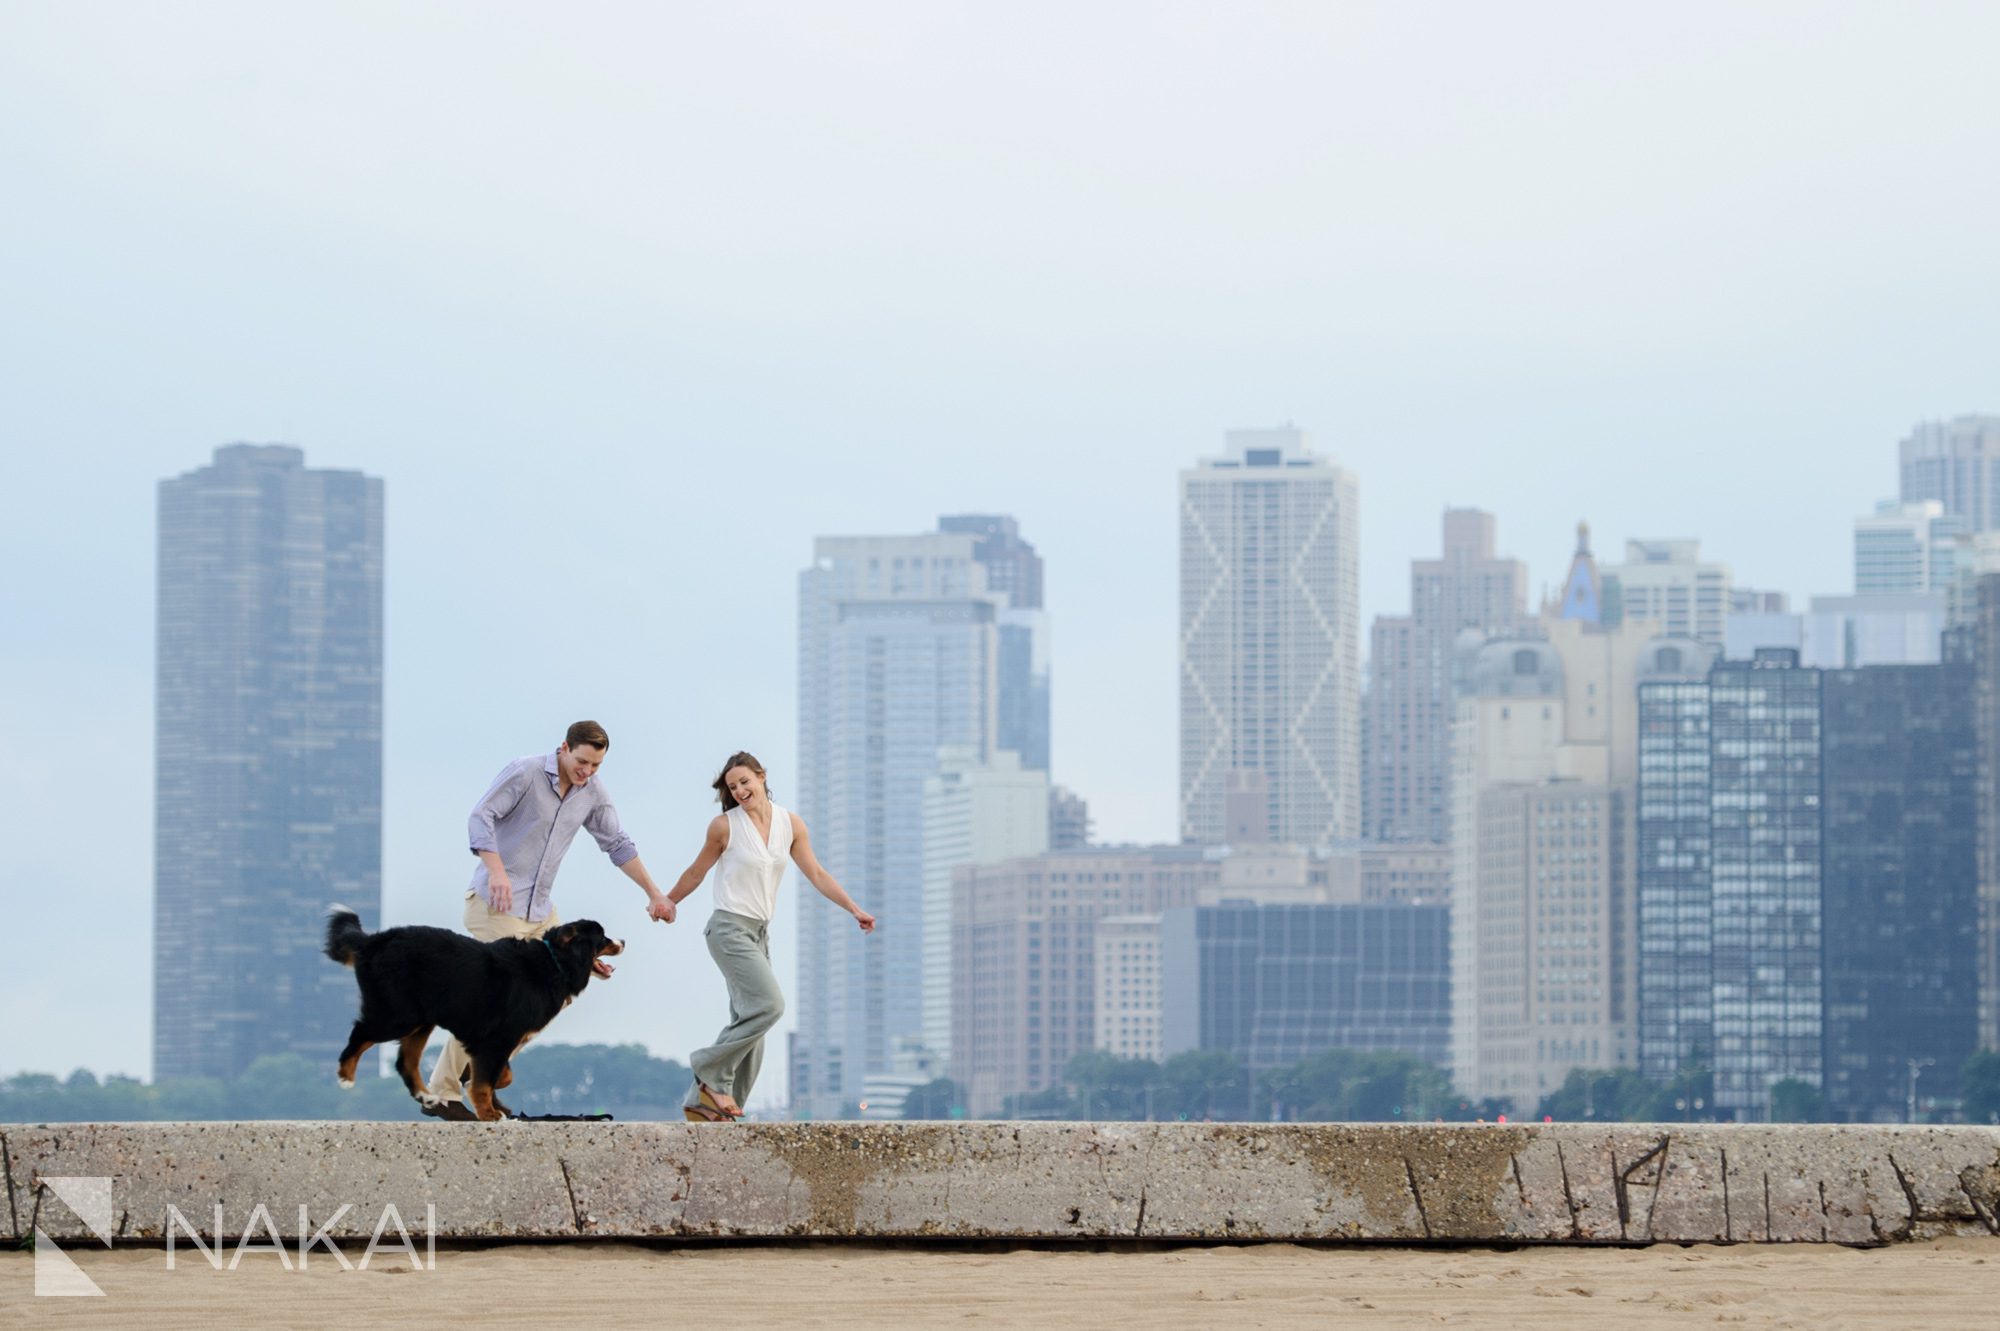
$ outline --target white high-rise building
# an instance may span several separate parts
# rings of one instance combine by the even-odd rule
[[[1940,502],[1945,513],[1960,520],[1968,532],[2000,530],[2000,416],[1965,415],[1949,421],[1925,422],[1899,445],[1900,499],[1906,503],[1933,500]]]
[[[982,764],[974,747],[950,747],[938,751],[936,772],[924,781],[923,828],[923,1046],[940,1069],[949,1065],[951,1030],[952,877],[956,868],[1042,854],[1049,848],[1049,783],[1046,771],[1022,768],[1020,754],[1000,749]]]
[[[937,771],[940,749],[967,749],[981,761],[995,752],[1000,699],[998,622],[1003,598],[990,592],[972,532],[817,539],[814,565],[800,574],[799,760],[797,808],[812,830],[816,854],[857,901],[884,921],[871,936],[808,891],[798,895],[799,970],[793,1006],[798,1022],[790,1060],[792,1109],[821,1119],[857,1107],[868,1077],[895,1073],[897,1053],[924,1039],[924,782]]]
[[[1161,992],[1164,980],[1160,961],[1161,917],[1157,914],[1112,916],[1097,920],[1095,932],[1095,1048],[1125,1059],[1161,1059]]]
[[[1963,519],[1947,514],[1941,501],[1929,500],[1909,502],[1883,501],[1872,515],[1855,519],[1854,544],[1856,596],[1915,595],[1949,592],[1958,550],[1957,537],[1965,531]]]
[[[1726,641],[1726,623],[1732,604],[1731,574],[1727,564],[1701,562],[1698,539],[1627,540],[1625,562],[1602,566],[1607,601],[1616,601],[1616,614],[1608,604],[1606,619],[1647,620],[1667,635],[1692,638],[1720,648]]]
[[[1224,456],[1204,459],[1180,476],[1181,703],[1180,826],[1183,840],[1214,845],[1227,840],[1225,801],[1234,776],[1256,773],[1267,792],[1268,840],[1317,846],[1358,835],[1360,827],[1359,642],[1356,545],[1357,489],[1352,474],[1308,450],[1303,433],[1288,427],[1229,431]]]
[[[1625,1067],[1633,1058],[1636,931],[1633,904],[1632,794],[1638,771],[1637,688],[1657,626],[1628,616],[1615,626],[1602,623],[1599,572],[1580,529],[1578,550],[1559,602],[1545,608],[1538,637],[1462,642],[1454,742],[1452,917],[1452,1076],[1462,1095],[1509,1098],[1520,1112],[1530,1111],[1574,1066]],[[1701,644],[1682,638],[1681,654],[1701,653]]]

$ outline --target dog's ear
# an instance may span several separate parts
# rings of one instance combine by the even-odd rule
[[[576,935],[576,925],[568,923],[557,926],[550,935],[552,942],[559,946],[567,946],[573,941]]]

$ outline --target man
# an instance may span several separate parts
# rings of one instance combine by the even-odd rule
[[[595,778],[608,750],[608,735],[592,720],[571,725],[556,753],[525,757],[507,765],[474,807],[469,820],[470,849],[479,861],[465,899],[464,921],[467,931],[482,942],[506,938],[537,939],[561,922],[550,899],[559,863],[579,829],[588,831],[613,863],[647,893],[650,918],[671,924],[676,906],[654,883],[622,827],[607,790]],[[472,1122],[476,1117],[464,1103],[469,1058],[461,1042],[451,1036],[434,1068],[427,1088],[435,1103],[426,1104],[423,1112],[435,1117]]]

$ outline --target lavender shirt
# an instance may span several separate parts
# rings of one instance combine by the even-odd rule
[[[624,832],[608,792],[598,777],[571,789],[567,797],[559,797],[560,774],[554,753],[521,758],[505,767],[472,811],[469,821],[470,850],[497,852],[505,866],[514,893],[511,913],[535,924],[549,916],[550,894],[559,864],[579,829],[588,830],[615,865],[622,866],[638,855],[634,842]],[[490,906],[489,873],[482,859],[475,870],[470,889]]]

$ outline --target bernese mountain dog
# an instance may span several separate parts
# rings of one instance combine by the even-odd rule
[[[431,1100],[419,1076],[419,1060],[433,1031],[440,1026],[461,1040],[471,1058],[470,1101],[479,1120],[494,1121],[513,1115],[493,1094],[511,1083],[510,1057],[583,990],[593,975],[609,978],[613,970],[602,958],[621,954],[625,947],[592,919],[563,923],[539,939],[504,939],[485,943],[443,928],[409,925],[367,934],[354,911],[336,905],[329,913],[325,949],[327,957],[354,970],[360,991],[360,1013],[337,1064],[340,1085],[352,1087],[359,1057],[376,1044],[399,1041],[397,1069],[409,1093],[422,1105]]]

